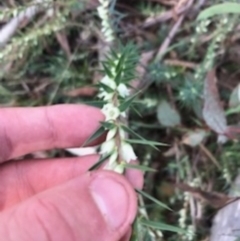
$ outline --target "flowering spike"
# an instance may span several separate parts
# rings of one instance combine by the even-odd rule
[[[128,79],[126,82],[126,77],[129,77],[129,70],[132,74],[132,69],[135,69],[135,61],[130,61],[132,58],[132,51],[128,51],[127,52],[125,48],[121,53],[114,52],[113,57],[108,57],[106,62],[104,64],[104,69],[106,74],[100,82],[100,86],[103,85],[99,92],[98,97],[102,99],[106,102],[102,109],[105,116],[105,123],[110,123],[115,126],[112,129],[108,128],[108,134],[107,132],[106,142],[102,144],[100,153],[105,155],[109,154],[109,160],[104,169],[112,170],[121,173],[124,171],[124,167],[123,163],[128,163],[133,160],[136,160],[137,158],[131,145],[126,142],[126,136],[125,130],[121,127],[127,115],[126,111],[130,106],[135,96],[129,97],[130,93],[128,86]],[[133,63],[130,66],[125,63]],[[126,64],[129,67],[125,68]]]

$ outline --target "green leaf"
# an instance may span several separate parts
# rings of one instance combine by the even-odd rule
[[[225,113],[227,116],[233,114],[239,113],[240,111],[240,104],[239,106],[228,109]]]
[[[124,102],[120,104],[119,108],[120,112],[125,112],[123,111],[127,110],[132,103],[136,97],[141,91],[140,91],[136,93],[125,100]]]
[[[112,59],[116,59],[114,60],[118,59],[118,54],[115,50],[111,49],[110,54],[111,52],[110,57],[110,59],[112,55]]]
[[[106,91],[108,93],[112,93],[115,91],[107,85],[103,84],[105,83],[99,82],[98,84],[102,89],[103,87],[104,91]]]
[[[159,229],[163,231],[168,231],[178,233],[186,233],[186,231],[178,227],[174,226],[159,222],[145,220],[141,220],[140,222],[141,224],[155,229]]]
[[[136,165],[131,164],[123,163],[125,164],[121,164],[126,168],[133,169],[135,169],[143,171],[157,172],[157,170],[146,166],[135,164]]]
[[[168,127],[172,127],[177,126],[181,124],[181,118],[179,114],[166,100],[162,100],[159,104],[157,108],[157,116],[158,120],[162,126]]]
[[[135,132],[127,126],[125,125],[121,125],[121,126],[125,131],[134,136],[144,141],[145,141],[147,140]],[[159,149],[155,147],[155,146],[150,144],[150,146],[154,148],[155,150],[159,151]]]
[[[118,85],[121,83],[122,73],[123,72],[121,68],[117,73],[117,74],[114,79],[115,83]]]
[[[102,64],[104,69],[104,71],[107,75],[109,78],[113,78],[114,77],[111,71],[108,67],[106,63],[103,62]]]
[[[116,71],[117,73],[121,71],[122,71],[124,64],[125,57],[125,53],[124,51],[121,55],[120,59],[119,59],[116,67]]]
[[[104,134],[104,132],[106,132],[105,128],[102,126],[98,128],[83,144],[82,147],[86,146],[90,143],[92,142]]]
[[[137,217],[134,222],[132,230],[132,235],[130,241],[153,241],[152,236],[153,235],[150,235],[149,231],[150,231],[148,227],[142,225],[140,221],[142,219],[139,217]]]
[[[135,219],[134,223],[133,224],[133,230],[130,241],[139,241],[139,236],[138,238],[139,230],[138,225],[139,227],[138,219]]]
[[[108,155],[101,156],[98,162],[96,162],[93,166],[89,168],[89,171],[91,171],[95,170],[105,161],[109,158],[111,154],[106,154]]]
[[[116,128],[116,124],[109,122],[100,122],[101,124],[105,129],[110,130],[114,128],[115,126]]]
[[[135,189],[136,191],[137,192],[144,197],[152,201],[158,205],[159,206],[169,210],[172,211],[172,209],[170,208],[165,204],[161,202],[155,198],[151,196],[145,192],[139,189]]]
[[[229,3],[225,3],[217,4],[208,8],[204,10],[198,15],[197,20],[202,20],[207,19],[216,15],[222,14],[226,14],[231,13],[240,14],[240,4],[238,3],[233,3],[227,2]]]
[[[168,146],[168,145],[163,143],[147,140],[131,139],[126,139],[125,141],[131,144],[139,144],[148,145],[153,146],[151,145],[158,146]]]
[[[127,126],[125,125],[121,125],[121,126],[125,131],[134,136],[140,139],[145,140],[144,137],[141,136]]]

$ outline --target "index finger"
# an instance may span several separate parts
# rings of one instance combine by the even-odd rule
[[[104,116],[99,109],[93,107],[82,105],[69,105],[58,105],[46,107],[8,108],[4,108],[0,109],[0,162],[29,153],[41,150],[46,150],[56,148],[65,148],[81,146],[99,126],[99,122],[104,120]]]

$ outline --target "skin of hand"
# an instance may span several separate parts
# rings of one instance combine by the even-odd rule
[[[57,105],[48,107],[24,108],[0,108],[0,115],[0,234],[1,240],[8,241],[116,241],[128,241],[131,234],[131,226],[137,213],[137,198],[133,187],[141,188],[143,184],[143,174],[137,170],[127,171],[126,177],[110,171],[99,170],[91,172],[86,171],[99,159],[98,155],[58,159],[10,160],[29,153],[56,148],[65,148],[81,146],[84,142],[99,126],[99,121],[103,121],[104,117],[99,109],[82,105]]]

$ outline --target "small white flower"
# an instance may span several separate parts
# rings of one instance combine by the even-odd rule
[[[121,82],[117,88],[119,95],[124,98],[125,97],[129,96],[130,93],[129,90],[125,84],[122,83]]]
[[[127,118],[127,116],[126,111],[122,112],[121,111],[121,115],[123,118]]]
[[[108,131],[106,139],[106,141],[108,141],[112,139],[113,139],[116,134],[117,130],[116,126],[115,128],[112,129]]]
[[[240,100],[240,83],[237,88],[238,103]]]
[[[116,149],[109,158],[108,162],[107,163],[104,167],[105,170],[114,170],[117,165],[118,165],[117,160],[118,154],[117,149]]]
[[[102,99],[106,101],[112,100],[113,98],[114,93],[109,93],[105,91],[101,88],[100,89],[100,93],[98,94],[98,98]]]
[[[117,148],[111,155],[109,158],[108,162],[109,166],[111,166],[115,163],[117,163],[117,159],[118,155]]]
[[[132,161],[137,159],[137,156],[136,156],[132,147],[129,143],[123,141],[121,144],[121,147],[120,154],[124,161],[126,161],[128,164],[131,160]]]
[[[105,105],[104,105],[102,109],[102,111],[106,118],[106,121],[111,120],[115,120],[119,117],[120,113],[119,109],[112,104],[113,103],[109,103]]]
[[[107,154],[113,152],[115,149],[115,145],[116,147],[114,139],[111,139],[111,140],[104,142],[101,146],[100,150],[100,154]]]
[[[124,172],[124,166],[120,164],[116,166],[113,170],[118,173],[121,174]]]
[[[109,77],[107,76],[103,77],[103,78],[100,82],[106,85],[112,89],[115,90],[117,86],[116,85],[115,81]]]
[[[119,133],[121,141],[122,140],[126,139],[126,135],[125,131],[121,128],[119,128]]]

